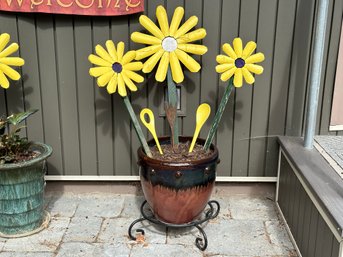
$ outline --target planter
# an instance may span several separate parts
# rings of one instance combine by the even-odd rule
[[[216,168],[218,161],[218,150],[214,145],[210,145],[213,152],[211,156],[205,159],[183,163],[157,160],[150,158],[143,152],[142,148],[138,148],[138,153],[140,169],[140,175],[141,183],[144,195],[156,218],[165,223],[178,224],[183,224],[188,223],[196,219],[204,209],[211,195],[213,189],[216,176]],[[159,140],[161,144],[170,144],[170,137],[161,137]],[[192,141],[192,137],[179,137],[180,142]],[[204,144],[205,140],[198,138],[197,143]],[[153,141],[149,141],[149,145],[153,145]]]
[[[42,153],[36,158],[25,162],[14,164],[8,164],[0,165],[0,235],[7,237],[16,237],[30,234],[30,232],[35,232],[39,231],[45,219],[46,219],[44,209],[44,194],[45,182],[44,177],[45,173],[44,168],[46,158],[52,154],[52,148],[47,145],[39,143],[34,143],[31,147],[32,150]]]

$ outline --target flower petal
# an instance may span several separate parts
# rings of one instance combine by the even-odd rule
[[[124,65],[131,62],[131,61],[135,59],[136,55],[136,51],[135,51],[131,50],[133,51],[128,51],[123,57],[121,61],[121,64]]]
[[[17,71],[5,64],[1,64],[0,62],[0,70],[2,70],[4,74],[8,76],[10,79],[15,80],[19,80],[21,76],[20,75]]]
[[[113,41],[111,40],[107,40],[105,44],[106,44],[106,47],[109,54],[112,58],[113,60],[113,62],[117,62],[118,60],[117,56],[117,52]]]
[[[167,73],[169,65],[169,52],[164,52],[163,56],[162,56],[156,73],[155,78],[157,81],[162,82],[165,80]]]
[[[147,73],[151,72],[156,65],[159,60],[165,51],[162,49],[161,49],[153,55],[143,64],[143,69],[141,70],[145,73]]]
[[[241,58],[242,57],[243,47],[242,40],[239,38],[235,38],[233,41],[233,47],[235,52],[237,56],[237,58]]]
[[[233,68],[234,67],[236,66],[232,63],[229,64],[227,63],[223,64],[221,64],[216,66],[216,72],[218,73],[222,73],[228,70]]]
[[[9,82],[8,80],[2,71],[0,69],[0,86],[5,89],[9,88]]]
[[[108,53],[102,46],[98,44],[97,46],[96,44],[95,50],[98,56],[99,56],[106,61],[110,63],[113,63],[113,59]]]
[[[174,12],[170,27],[169,34],[170,36],[174,36],[179,26],[184,14],[184,9],[181,7],[177,7]]]
[[[196,61],[189,55],[183,51],[178,49],[176,49],[175,52],[180,61],[192,72],[197,72],[199,71],[201,67],[200,64]]]
[[[136,60],[140,60],[147,57],[152,55],[162,48],[162,46],[160,45],[153,45],[151,46],[150,46],[140,49],[136,51]]]
[[[8,43],[10,39],[10,35],[8,33],[4,33],[0,35],[0,53],[3,50]]]
[[[113,70],[109,71],[103,74],[99,77],[98,76],[97,83],[99,87],[103,87],[107,85],[105,84],[108,84],[113,75],[115,74]]]
[[[0,53],[0,58],[9,56],[10,55],[15,52],[19,49],[19,45],[17,43],[13,43],[10,45],[1,52]]]
[[[122,42],[119,42],[117,45],[117,54],[118,62],[121,63],[122,61],[122,60],[124,53],[124,49],[125,47],[124,42],[120,41]]]
[[[167,13],[165,9],[162,5],[159,5],[156,9],[156,16],[158,20],[161,30],[165,37],[169,35],[169,26]]]
[[[178,39],[177,37],[177,41],[179,44],[183,44],[186,43],[191,42],[205,38],[206,34],[207,34],[205,29],[204,28],[200,28],[200,29],[195,30],[191,32],[181,36]]]
[[[219,64],[230,63],[234,63],[234,59],[232,59],[232,58],[225,55],[217,55],[216,60]]]
[[[2,57],[4,58],[0,58],[0,63],[7,64],[5,65],[19,66],[23,66],[25,63],[24,59],[23,59],[19,57]]]
[[[198,18],[195,16],[191,16],[176,32],[174,36],[174,38],[179,38],[179,37],[184,35],[195,26],[196,26],[198,22]]]
[[[117,74],[114,74],[111,78],[108,84],[107,89],[108,93],[111,94],[115,93],[117,88],[118,81],[117,80],[117,76],[118,78]]]
[[[88,58],[88,59],[91,63],[95,65],[107,67],[111,67],[112,65],[113,64],[95,55],[91,54],[90,54]]]
[[[243,67],[242,69],[242,73],[245,80],[248,84],[253,84],[255,82],[255,78],[254,77],[249,71],[247,68]]]
[[[173,80],[177,83],[181,83],[184,79],[184,75],[179,60],[174,51],[172,52],[170,52],[170,63]]]
[[[142,62],[130,62],[132,63],[128,63],[123,66],[125,70],[138,71],[142,69],[143,67],[143,66]]]
[[[232,76],[235,72],[237,68],[235,67],[223,73],[222,74],[220,79],[225,82],[226,81],[232,77]]]
[[[178,44],[178,49],[180,49],[188,53],[194,54],[201,55],[205,54],[208,50],[206,46],[202,45],[190,44]]]
[[[144,81],[144,77],[132,71],[128,70],[123,70],[122,73],[123,73],[132,80],[136,82],[136,83],[140,83]]]
[[[108,72],[112,71],[112,68],[110,67],[94,67],[89,69],[89,74],[94,77],[98,77]]]
[[[237,56],[235,52],[231,46],[230,44],[226,43],[222,46],[223,51],[230,57],[233,59],[237,59]]]
[[[262,62],[265,58],[263,53],[259,53],[252,55],[245,60],[246,65],[247,64],[251,64],[255,63]]]
[[[262,66],[254,64],[246,64],[245,66],[249,71],[254,73],[258,75],[262,74],[264,69],[263,68]]]
[[[122,76],[124,81],[126,85],[130,90],[134,92],[135,91],[137,91],[137,87],[136,86],[132,81],[132,80],[125,75],[125,73],[121,73],[120,75]]]
[[[161,44],[162,40],[157,38],[150,35],[145,34],[140,32],[133,32],[131,35],[131,39],[133,42],[140,43],[144,44],[153,45]]]
[[[154,36],[162,40],[165,37],[161,31],[152,20],[145,15],[141,15],[139,18],[139,21],[142,26],[146,29]]]
[[[118,91],[119,95],[122,95],[120,96],[124,97],[128,94],[127,93],[124,80],[121,74],[118,74]]]
[[[242,87],[243,83],[242,69],[238,68],[237,68],[235,72],[234,79],[233,83],[235,87]]]
[[[256,47],[256,43],[252,41],[249,41],[246,45],[243,51],[242,56],[242,57],[244,60],[250,56],[251,56],[251,54],[255,51]]]

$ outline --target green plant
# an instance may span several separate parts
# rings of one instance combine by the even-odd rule
[[[20,137],[19,133],[21,129],[25,128],[25,125],[20,125],[20,123],[27,119],[31,115],[39,110],[30,110],[28,111],[10,115],[6,118],[0,118],[0,164],[9,163],[14,163],[23,160],[27,159],[32,155],[29,150],[30,142],[26,137]]]

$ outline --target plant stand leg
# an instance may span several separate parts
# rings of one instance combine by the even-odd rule
[[[167,228],[184,228],[195,227],[200,231],[201,236],[196,238],[195,244],[199,250],[203,251],[208,247],[208,241],[207,236],[204,230],[200,225],[205,222],[218,216],[220,209],[220,205],[217,201],[213,200],[208,202],[209,209],[203,214],[205,214],[202,219],[183,224],[172,224],[161,221],[154,216],[148,205],[146,200],[142,204],[140,210],[142,217],[133,221],[129,227],[128,232],[129,237],[133,240],[136,240],[136,237],[132,233],[133,228],[136,224],[146,220],[154,224],[159,225],[165,226]],[[142,229],[135,229],[136,233],[140,233],[145,236],[145,231]]]

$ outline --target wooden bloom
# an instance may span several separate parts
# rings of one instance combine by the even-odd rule
[[[255,80],[253,75],[250,73],[262,74],[263,70],[263,67],[255,64],[263,61],[264,57],[263,53],[257,53],[252,55],[256,48],[256,43],[252,41],[248,42],[243,50],[242,41],[240,38],[235,38],[233,41],[233,49],[230,44],[226,43],[221,47],[226,54],[227,55],[219,55],[215,58],[219,64],[216,67],[216,72],[221,73],[221,80],[226,81],[234,75],[233,83],[235,87],[242,87],[243,81],[243,77],[248,84],[253,84]]]
[[[89,69],[89,74],[92,76],[97,78],[97,83],[99,87],[103,87],[107,85],[107,90],[109,94],[115,93],[118,89],[118,93],[123,97],[127,96],[127,92],[126,87],[133,91],[137,91],[137,88],[134,82],[139,83],[143,82],[144,78],[140,75],[135,72],[141,70],[143,66],[142,62],[132,62],[136,56],[136,51],[129,51],[124,55],[124,50],[125,46],[123,42],[119,42],[116,48],[112,40],[108,40],[106,43],[107,52],[100,44],[95,47],[95,51],[97,55],[91,54],[89,55],[88,60],[93,64],[99,67],[93,67]]]
[[[141,15],[139,19],[140,24],[152,35],[136,32],[132,33],[131,38],[133,42],[150,45],[150,46],[137,50],[136,59],[140,60],[150,56],[150,58],[144,63],[142,71],[145,73],[151,72],[157,64],[159,62],[155,78],[160,82],[164,81],[166,77],[167,71],[170,65],[173,80],[177,83],[184,81],[184,76],[180,62],[189,70],[193,72],[199,71],[201,67],[199,63],[192,58],[189,54],[204,55],[207,51],[207,47],[202,45],[188,43],[202,39],[206,36],[206,30],[202,28],[189,32],[198,22],[198,18],[195,16],[190,17],[182,26],[179,26],[184,15],[184,9],[181,7],[177,7],[174,12],[170,25],[169,26],[168,17],[165,8],[161,5],[156,8],[156,15],[160,28],[150,19],[146,15]]]
[[[24,59],[23,59],[19,57],[10,57],[8,56],[15,52],[19,49],[19,44],[15,43],[10,44],[7,48],[5,48],[8,43],[9,43],[10,39],[10,35],[6,33],[4,33],[0,35],[0,86],[5,89],[9,88],[9,81],[7,77],[13,80],[19,80],[21,76],[17,71],[10,67],[11,66],[21,66],[25,64]]]

